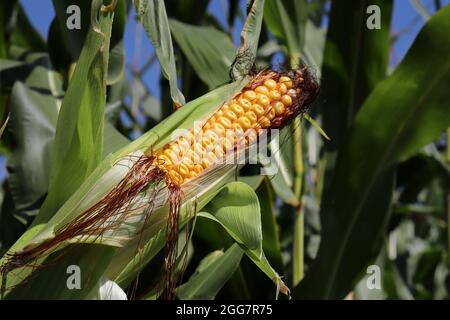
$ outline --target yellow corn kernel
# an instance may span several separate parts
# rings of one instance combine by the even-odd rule
[[[256,100],[258,104],[264,107],[265,107],[269,106],[270,102],[270,100],[267,96],[263,94],[259,94],[257,97],[257,100]]]
[[[265,110],[261,105],[257,104],[253,104],[252,107],[251,111],[255,113],[257,116],[258,117],[259,117],[265,114]]]
[[[225,135],[225,131],[226,131],[225,127],[221,124],[219,123],[215,123],[215,125],[210,129],[214,132],[219,136],[220,136],[220,137]]]
[[[159,166],[163,167],[174,183],[179,184],[194,178],[206,169],[232,152],[253,143],[257,140],[261,129],[276,127],[280,121],[294,112],[292,103],[301,88],[293,88],[293,80],[286,76],[282,76],[276,81],[267,77],[254,89],[246,89],[229,101],[225,103],[207,120],[203,126],[197,126],[190,130],[188,134],[165,146],[156,155],[156,160]]]
[[[191,154],[191,158],[194,164],[194,166],[199,165],[201,163],[202,159],[202,150],[200,153],[196,152],[192,152]]]
[[[232,133],[234,133],[231,135],[235,136],[238,135],[242,136],[244,134],[244,130],[240,124],[239,123],[239,118],[237,122],[238,123],[233,124],[232,131],[233,129]]]
[[[270,120],[272,120],[275,116],[275,112],[274,108],[270,108],[266,113],[266,117]]]
[[[256,93],[252,90],[248,90],[243,93],[243,97],[251,101],[255,99],[256,97]]]
[[[173,150],[169,149],[166,149],[164,152],[164,153],[171,161],[171,162],[176,164],[179,160],[178,156],[176,154]]]
[[[258,119],[258,123],[261,127],[262,128],[266,128],[270,127],[271,123],[271,122],[268,118],[263,116]]]
[[[207,139],[203,138],[201,144],[202,144],[203,150],[207,148],[211,148],[210,146],[212,145],[212,141],[209,139]]]
[[[223,150],[226,151],[226,152],[234,149],[234,139],[235,135],[228,137],[225,139],[224,139],[222,144],[223,146]]]
[[[279,79],[279,82],[285,84],[288,89],[292,87],[293,86],[293,82],[292,81],[289,77],[283,76],[282,75]]]
[[[158,155],[157,158],[158,164],[161,165],[167,166],[172,165],[171,161],[166,155],[162,154],[163,155]]]
[[[183,137],[182,137],[177,140],[177,144],[179,148],[180,150],[181,148],[180,156],[183,156],[189,151],[191,146],[190,145],[188,141]]]
[[[242,98],[238,100],[239,105],[245,110],[249,110],[251,107],[251,102],[249,100]]]
[[[198,126],[196,126],[191,130],[190,130],[188,134],[185,137],[187,141],[191,144],[193,144],[198,138],[199,133],[202,131],[202,127]]]
[[[211,164],[211,161],[210,161],[206,158],[203,157],[201,161],[201,165],[203,168],[204,169],[208,168]]]
[[[193,147],[193,149],[194,153],[195,153],[200,156],[202,155],[203,151],[203,146],[198,142],[196,142]]]
[[[189,178],[194,178],[197,174],[197,172],[195,171],[190,171],[189,174]]]
[[[227,110],[226,112],[225,110],[224,116],[229,119],[229,120],[233,122],[236,121],[237,117],[237,116],[233,111],[229,110]]]
[[[279,91],[275,90],[271,90],[269,93],[269,98],[272,100],[279,100],[281,97],[281,95]]]
[[[182,149],[178,144],[177,142],[173,143],[172,143],[169,148],[171,150],[179,157],[180,157],[182,150]]]
[[[240,126],[243,130],[247,130],[247,129],[251,128],[252,124],[250,120],[247,117],[243,116],[237,120],[237,121]]]
[[[226,129],[228,129],[232,127],[232,122],[227,118],[223,117],[217,122],[220,124]]]
[[[189,170],[186,165],[180,164],[178,167],[178,171],[180,175],[184,178],[188,178],[189,176]]]
[[[277,86],[277,82],[275,80],[271,79],[267,79],[264,83],[264,86],[268,88],[270,90],[275,90]]]
[[[279,91],[281,95],[286,94],[288,89],[287,88],[285,84],[284,83],[280,83],[278,87],[278,91]]]
[[[184,180],[182,176],[177,172],[174,170],[170,170],[169,173],[171,180],[176,184],[181,184]]]
[[[216,159],[219,159],[223,157],[225,153],[224,152],[223,148],[220,146],[216,146],[213,151],[215,155]]]
[[[211,126],[211,122],[213,122],[214,124],[215,120],[216,119],[212,118],[213,120],[214,121],[209,122],[211,121],[208,121],[204,124],[203,129],[204,130],[206,131],[210,129],[212,125]]]
[[[258,86],[255,90],[255,92],[260,94],[267,95],[269,94],[269,89],[265,86]]]
[[[250,111],[248,112],[246,112],[244,116],[248,119],[249,119],[252,124],[256,123],[256,122],[258,118],[256,114],[254,112]]]
[[[271,105],[274,110],[276,115],[278,116],[283,114],[285,110],[286,109],[284,104],[282,102],[278,101],[274,102]]]
[[[193,165],[194,165],[192,160],[191,157],[185,156],[182,160],[182,164],[186,165],[189,168],[193,167]],[[189,149],[189,153],[186,153],[190,155],[190,151]]]
[[[217,158],[215,152],[214,154],[213,150],[208,150],[210,151],[204,152],[203,157],[207,159],[211,162],[213,163]]]
[[[238,117],[244,114],[244,112],[245,112],[243,107],[242,107],[238,104],[233,104],[230,106],[230,110],[234,112]],[[256,97],[256,94],[255,95]]]
[[[292,104],[292,100],[291,96],[287,95],[283,95],[281,98],[281,102],[287,107],[288,107]]]

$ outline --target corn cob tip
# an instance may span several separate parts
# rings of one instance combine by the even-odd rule
[[[270,70],[265,70],[255,75],[246,87],[229,101],[220,106],[216,112],[203,121],[200,127],[194,127],[185,135],[167,144],[155,154],[157,165],[164,169],[174,184],[180,185],[194,178],[212,166],[231,152],[237,152],[247,147],[257,140],[258,136],[263,129],[278,129],[306,110],[318,93],[319,85],[307,68],[280,73]]]

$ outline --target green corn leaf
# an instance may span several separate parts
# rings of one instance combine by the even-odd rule
[[[216,197],[205,208],[205,213],[199,213],[200,217],[212,214],[222,225],[235,240],[239,243],[250,249],[262,254],[262,233],[260,208],[258,198],[255,192],[246,184],[239,182],[232,182],[225,186]]]
[[[364,101],[378,83],[386,77],[388,64],[390,40],[389,36],[391,20],[392,1],[373,1],[366,0],[362,1],[337,1],[332,3],[330,19],[323,60],[322,73],[323,77],[321,94],[323,103],[322,107],[323,113],[323,128],[332,138],[331,142],[326,144],[327,151],[331,153],[336,151],[339,147],[348,127]],[[366,25],[367,15],[366,10],[369,5],[378,5],[381,12],[381,29],[369,30]]]
[[[241,260],[243,253],[242,249],[237,244],[233,244],[225,253],[218,251],[213,252],[202,260],[194,273],[187,282],[177,288],[176,293],[179,298],[183,300],[209,300],[214,299],[219,291],[237,269]]]
[[[268,28],[281,43],[285,47],[285,51],[289,54],[290,61],[296,61],[298,64],[305,42],[305,27],[307,19],[307,4],[305,0],[293,0],[287,1],[267,0],[264,10],[264,21]]]
[[[273,192],[266,178],[257,191],[256,190],[261,207],[261,217],[263,237],[263,250],[268,259],[276,270],[283,271],[283,261],[281,253],[281,247],[279,239],[278,228],[276,221],[276,214],[274,208],[274,197]]]
[[[81,299],[90,298],[93,290],[97,288],[105,270],[114,252],[113,248],[100,245],[87,245],[79,244],[72,247],[70,251],[63,255],[50,258],[59,259],[58,263],[52,263],[39,270],[28,279],[26,285],[20,283],[4,298],[9,299],[50,299],[55,300],[60,299],[64,300],[73,299]],[[80,282],[80,289],[72,289],[67,285],[71,283],[70,276],[75,274],[73,270],[79,270]],[[70,266],[75,266],[76,269],[71,269]]]
[[[261,215],[257,196],[251,188],[242,182],[233,182],[226,185],[214,199],[205,208],[206,212],[199,212],[198,216],[212,220],[220,224],[237,243],[241,245],[247,255],[280,289],[280,291],[287,294],[288,290],[277,273],[271,266],[266,257],[262,249],[262,238]]]
[[[239,237],[235,231],[219,220],[213,215],[206,212],[202,212],[198,213],[199,218],[200,217],[206,218],[216,222],[221,225],[234,240],[239,244],[240,244],[246,254],[264,274],[272,280],[277,287],[277,289],[285,294],[289,294],[289,290],[282,280],[278,273],[272,267],[266,257],[263,251],[253,250],[248,248]]]
[[[269,162],[267,166],[271,167],[275,166],[276,171],[275,174],[269,176],[269,180],[276,194],[286,203],[294,207],[298,207],[300,203],[298,196],[295,195],[293,189],[294,181],[292,173],[294,164],[293,163],[294,154],[292,146],[293,144],[293,135],[291,127],[286,127],[280,130],[279,143],[274,142],[270,147],[273,161]]]
[[[252,67],[257,55],[258,43],[260,35],[263,16],[265,0],[254,0],[250,2],[248,15],[242,30],[241,33],[241,40],[236,59],[232,67],[231,73],[234,79],[240,79],[248,75]]]
[[[264,253],[262,257],[258,257],[257,253],[252,250],[246,250],[245,253],[253,262],[268,278],[272,280],[276,287],[276,294],[275,298],[278,298],[279,291],[284,294],[290,296],[290,291],[283,281],[280,276],[273,268]]]
[[[67,72],[72,64],[77,62],[84,44],[91,22],[91,6],[92,0],[80,0],[75,3],[69,0],[53,0],[53,5],[56,15],[50,26],[48,37],[49,39],[48,44],[49,46],[48,51],[54,68],[63,72]],[[126,18],[128,11],[127,1],[117,1],[114,11],[114,17],[111,34],[107,84],[110,85],[116,83],[122,78],[125,66],[125,55],[123,43],[123,36],[125,29]],[[80,29],[69,29],[67,26],[68,18],[72,19],[74,13],[68,14],[67,9],[74,4],[80,8]]]
[[[319,76],[322,65],[324,48],[325,46],[326,30],[316,26],[311,22],[307,20],[305,28],[305,43],[303,51],[304,53],[304,58],[308,66]],[[317,77],[320,78],[320,76]]]
[[[211,90],[229,81],[229,69],[233,61],[236,50],[229,36],[225,33],[213,27],[195,26],[187,24],[174,20],[170,20],[170,25],[172,33],[177,43],[185,55],[199,77]]]
[[[176,105],[180,106],[185,104],[185,99],[177,85],[177,77],[175,60],[169,24],[164,3],[162,0],[149,1],[147,0],[135,0],[134,4],[140,20],[156,51],[164,76],[169,80],[171,96]]]
[[[48,195],[36,224],[51,217],[80,185],[87,176],[92,172],[102,159],[103,151],[103,120],[106,92],[106,79],[108,60],[109,39],[113,14],[101,13],[101,29],[102,34],[91,29],[88,34],[86,42],[62,104],[57,126],[52,164],[52,168]]]
[[[66,68],[72,63],[78,61],[91,24],[91,6],[92,0],[81,0],[76,3],[80,10],[80,29],[68,29],[67,24],[69,17],[74,18],[74,16],[67,14],[67,9],[74,4],[72,1],[66,0],[52,0],[54,9],[56,14],[49,31],[49,36],[50,42],[49,53],[53,63],[56,68]]]
[[[257,190],[260,185],[264,182],[264,177],[260,175],[254,175],[252,176],[240,176],[238,177],[238,181],[248,184],[253,190]]]
[[[48,184],[50,172],[50,162],[53,143],[58,112],[54,97],[50,95],[40,93],[36,90],[31,89],[21,82],[16,82],[12,90],[10,106],[12,111],[11,124],[11,131],[14,137],[16,144],[12,151],[12,155],[8,163],[8,170],[10,174],[8,181],[15,205],[17,210],[38,210],[48,189]],[[47,76],[47,71],[44,71],[45,79]]]
[[[398,162],[407,158],[438,137],[450,124],[450,115],[447,101],[450,78],[450,44],[446,30],[450,29],[450,6],[446,6],[430,19],[421,31],[403,61],[391,76],[381,82],[367,99],[356,117],[338,158],[330,193],[325,196],[321,214],[322,230],[322,237],[317,259],[314,265],[294,292],[294,297],[303,298],[343,298],[357,281],[363,269],[378,253],[389,216],[389,208],[393,187],[393,168]]]
[[[15,1],[5,1],[0,4],[0,29],[1,27],[3,31],[4,30],[8,24],[10,17],[12,16],[13,10],[16,4],[17,0],[13,0]],[[8,41],[7,37],[6,32],[2,32],[0,36],[0,58],[3,59],[7,58],[8,54],[9,41]]]
[[[126,21],[130,6],[128,1],[117,1],[114,11],[114,16],[111,34],[109,60],[108,67],[108,71],[107,84],[112,85],[116,84],[121,81],[124,77],[126,59],[125,59],[124,34],[126,25]]]
[[[118,164],[119,160],[137,151],[142,152],[152,146],[158,148],[171,140],[171,132],[176,128],[191,128],[195,121],[213,112],[225,101],[230,99],[236,92],[241,90],[247,83],[248,79],[243,80],[221,87],[185,105],[170,117],[164,120],[149,132],[121,149],[105,158],[102,162],[45,226],[41,225],[32,226],[10,250],[10,252],[19,250],[28,244],[39,242],[54,237],[54,231],[76,217],[85,209],[93,205],[105,195],[120,179],[126,171],[126,166]],[[161,233],[161,228],[166,224],[167,212],[162,210],[157,214],[152,215],[151,227],[146,234],[146,240],[156,236],[156,241],[145,242],[143,253],[137,254],[136,249],[137,240],[132,241],[127,245],[119,250],[113,249],[114,255],[109,258],[110,263],[109,278],[114,280],[120,284],[133,278],[142,267],[144,263],[160,251],[164,243],[164,233]],[[214,183],[205,183],[213,191],[195,195],[198,208],[204,207],[220,188],[233,177],[235,167],[226,170],[229,173],[219,172],[215,175]],[[7,282],[8,286],[17,284],[31,271],[24,267],[20,272],[8,274]],[[102,238],[101,243],[115,246],[126,244],[117,242],[117,234],[112,233],[109,237]],[[100,257],[104,249],[108,254],[110,249],[99,245],[95,250]],[[133,234],[138,226],[132,225],[131,230],[123,229],[126,235]],[[192,202],[184,205],[188,212],[192,211]],[[90,292],[84,291],[79,293],[79,298],[86,296]],[[85,242],[99,241],[99,239],[84,239]],[[4,256],[0,263],[6,261]],[[47,275],[52,277],[52,272]]]
[[[125,70],[125,50],[124,45],[122,40],[112,48],[110,54],[110,58],[108,66],[108,75],[107,84],[112,85],[117,83],[123,78]]]
[[[17,10],[16,22],[10,36],[10,41],[12,45],[19,47],[23,49],[30,50],[36,52],[45,52],[46,48],[46,45],[42,37],[33,26],[29,20],[25,12],[19,3],[14,10]]]
[[[124,247],[118,250],[110,266],[107,271],[108,276],[121,285],[127,285],[135,277],[145,264],[146,264],[163,248],[165,241],[165,231],[161,229],[165,224],[167,217],[167,211],[161,210],[153,214],[152,221],[148,223],[152,226],[144,237],[151,239],[146,243],[139,243],[139,239],[135,239]],[[195,215],[195,209],[200,210],[206,205],[220,192],[223,187],[233,179],[236,167],[232,166],[231,168],[225,168],[214,173],[207,179],[208,185],[205,180],[198,183],[205,186],[201,192],[196,192],[182,206],[180,212],[180,225],[183,226]],[[141,252],[136,252],[138,247],[142,247]]]
[[[306,114],[303,114],[304,119],[305,119],[318,130],[319,133],[326,139],[330,141],[331,140],[330,138],[320,126],[317,122],[317,121],[312,118],[309,114],[305,113]]]
[[[32,63],[26,66],[31,69],[24,83],[17,81],[13,87],[10,100],[10,108],[12,116],[11,129],[11,134],[14,138],[16,144],[8,164],[8,170],[10,175],[8,180],[17,210],[38,210],[48,189],[51,157],[58,114],[61,104],[60,98],[63,94],[62,83],[56,72]],[[44,64],[49,62],[46,57]]]
[[[8,162],[9,177],[8,182],[15,204],[15,208],[20,211],[35,211],[39,209],[48,190],[51,154],[53,147],[58,114],[61,104],[60,98],[63,94],[61,81],[57,74],[38,65],[32,71],[25,83],[16,82],[11,92],[10,106],[12,118],[11,125],[11,134],[15,142],[11,157]],[[108,154],[126,145],[129,141],[119,133],[108,121],[105,125],[104,153]]]
[[[45,202],[32,226],[10,250],[18,249],[41,230],[44,225],[77,189],[88,175],[92,172],[102,159],[104,109],[106,90],[106,74],[107,70],[109,38],[112,20],[112,13],[100,13],[100,30],[101,34],[91,29],[86,40],[86,45],[82,52],[71,82],[63,100],[57,126],[54,148],[52,159],[52,166],[50,174],[49,192]]]

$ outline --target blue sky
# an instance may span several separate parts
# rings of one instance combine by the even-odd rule
[[[411,0],[395,0],[391,31],[392,35],[407,29],[407,32],[402,32],[400,37],[393,47],[391,55],[391,65],[395,66],[400,62],[408,50],[425,21],[418,13]],[[138,25],[134,19],[128,19],[125,34],[125,43],[127,58],[127,65],[139,68],[152,55],[154,51],[142,28]],[[44,38],[46,38],[50,24],[55,14],[51,0],[20,0],[31,22]],[[144,75],[144,80],[151,91],[156,97],[160,97],[159,86],[159,79],[160,69],[157,63]],[[228,4],[228,0],[211,0],[208,9],[217,19],[221,24],[225,25],[226,21],[226,15]],[[242,27],[243,22],[238,19],[234,28],[233,40],[235,44],[238,44],[240,31]],[[429,12],[434,13],[434,0],[421,0],[422,4]],[[3,180],[4,176],[5,159],[0,156],[0,179]],[[245,13],[245,4],[246,0],[241,0],[241,8]],[[450,4],[450,0],[442,0],[442,5]]]
[[[391,59],[392,65],[397,65],[401,60],[411,45],[414,39],[424,23],[424,19],[419,15],[411,0],[395,0],[394,5],[391,33],[397,33],[408,28],[409,32],[402,32],[402,35],[394,46]],[[128,64],[138,67],[145,62],[147,58],[153,54],[153,49],[146,36],[134,19],[128,19],[125,36],[125,41]],[[32,23],[41,34],[46,37],[50,23],[54,16],[54,12],[51,0],[20,0]],[[218,20],[221,24],[225,25],[226,21],[226,15],[228,4],[228,0],[211,0],[208,9]],[[159,67],[157,64],[147,73],[145,79],[151,89],[158,87],[158,79]],[[434,12],[434,0],[421,0],[422,4],[430,13]],[[243,22],[238,20],[234,29],[234,41],[237,45],[239,38],[239,33]],[[245,0],[241,0],[241,9],[245,11]],[[443,5],[450,3],[450,0],[441,0]],[[157,96],[160,90],[153,90]]]
[[[402,32],[402,35],[394,46],[391,55],[391,65],[396,65],[400,62],[412,43],[424,23],[424,19],[419,15],[411,0],[395,0],[392,24],[391,33],[397,33],[408,28],[409,32]],[[138,25],[134,19],[128,19],[125,35],[125,42],[128,65],[138,68],[153,54],[153,49],[142,28]],[[20,0],[32,23],[45,39],[46,37],[50,23],[54,16],[54,12],[51,0]],[[225,25],[226,21],[226,15],[228,4],[228,0],[211,0],[208,9],[217,19],[221,24]],[[159,97],[159,84],[158,86],[160,68],[158,64],[154,64],[152,68],[145,74],[144,79],[150,89],[155,96]],[[234,29],[233,40],[237,44],[239,40],[239,34],[243,22],[238,20]],[[423,6],[427,8],[429,12],[434,12],[434,0],[421,0]],[[245,0],[241,0],[241,9],[245,11]],[[450,3],[450,0],[441,0],[443,5]]]

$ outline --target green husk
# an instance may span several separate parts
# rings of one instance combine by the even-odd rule
[[[141,137],[118,151],[106,157],[80,187],[57,212],[45,226],[39,225],[26,231],[20,242],[15,244],[9,254],[21,250],[27,246],[34,246],[55,236],[55,231],[78,217],[83,211],[96,203],[106,195],[124,176],[129,170],[120,161],[126,161],[138,153],[142,154],[151,147],[155,150],[164,145],[171,140],[171,133],[176,129],[191,128],[195,122],[214,112],[224,101],[228,100],[244,87],[248,82],[247,78],[219,88],[187,104]],[[139,219],[136,223],[123,225],[123,229],[113,230],[101,237],[89,237],[75,238],[60,244],[53,250],[60,250],[71,243],[94,243],[116,247],[124,247],[124,253],[118,252],[118,256],[136,254],[136,245],[132,240],[129,247],[128,243],[141,226]],[[148,224],[152,227],[147,229],[142,239],[148,240],[159,233],[165,225],[168,211],[167,205],[153,212]],[[17,285],[32,271],[29,267],[23,267],[19,272],[9,273],[7,277],[8,287]],[[197,189],[193,194],[197,194],[197,205],[205,204],[213,195],[206,191],[214,188],[219,189],[221,185],[217,183],[212,183],[200,193]],[[231,164],[229,167],[225,166],[223,170],[233,172]],[[221,178],[228,176],[221,173],[216,175]],[[185,203],[181,210],[182,215],[186,210]],[[0,264],[4,264],[7,258],[3,257]],[[224,184],[229,180],[219,180]],[[131,235],[123,238],[123,234]]]

